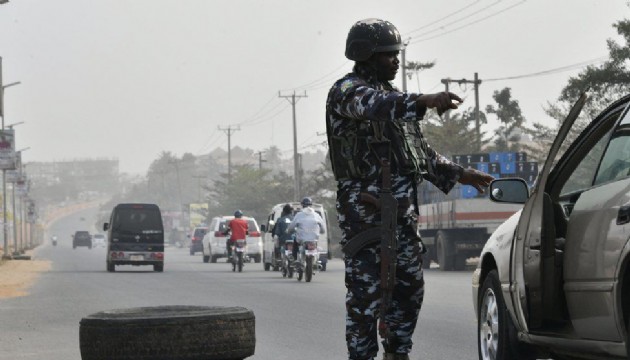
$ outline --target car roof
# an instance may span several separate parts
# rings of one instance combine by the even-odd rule
[[[285,202],[287,203],[282,203],[274,205],[272,209],[274,213],[275,212],[281,211],[283,207],[287,204],[288,204],[292,206],[294,210],[297,209],[301,209],[302,207],[301,203],[299,202]],[[323,210],[323,205],[319,203],[314,203],[310,207],[318,209],[322,208]]]
[[[156,204],[142,203],[120,203],[115,206],[115,208],[130,208],[134,209],[141,208],[151,209],[155,209],[159,210],[159,208]]]

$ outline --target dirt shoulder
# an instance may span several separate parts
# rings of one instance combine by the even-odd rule
[[[32,259],[30,260],[0,260],[0,299],[24,296],[28,295],[28,290],[38,277],[40,273],[50,270],[51,266],[51,261]],[[27,255],[31,255],[30,252],[27,252]]]

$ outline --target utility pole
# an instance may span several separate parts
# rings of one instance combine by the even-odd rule
[[[3,229],[4,253],[2,257],[6,259],[10,259],[12,257],[9,255],[8,242],[7,214],[7,202],[6,179],[6,170],[4,165],[2,171],[2,186],[3,208],[2,206],[3,214],[3,221],[2,225]],[[5,85],[3,84],[2,73],[2,57],[0,57],[0,117],[2,118],[1,123],[1,131],[4,136],[5,130],[4,93],[4,89],[8,88],[8,87],[20,84],[20,82],[15,82]],[[13,136],[12,129],[11,131],[11,136]]]
[[[442,79],[441,81],[445,86],[445,91],[448,92],[449,92],[449,83],[450,79]],[[445,116],[445,121],[448,123],[450,120],[450,110],[446,110],[444,114]]]
[[[259,155],[259,170],[262,170],[262,163],[267,161],[268,160],[264,160],[263,161],[262,156],[264,153],[263,151],[259,151],[257,154]]]
[[[217,128],[221,131],[223,131],[227,134],[228,138],[228,181],[231,181],[231,136],[234,131],[238,131],[240,130],[240,126],[235,128],[228,126],[227,128],[223,128],[219,127]]]
[[[294,90],[293,95],[282,95],[279,91],[279,97],[287,99],[292,106],[293,122],[293,132],[294,154],[294,200],[298,201],[300,193],[299,166],[299,163],[297,149],[297,141],[296,118],[296,104],[299,99],[303,97],[307,97],[306,92],[302,95],[296,95]]]
[[[406,65],[406,47],[408,43],[409,42],[405,43],[404,42],[404,47],[401,51],[401,59],[402,67],[401,65],[402,71],[402,90],[403,92],[407,92],[407,86]]]
[[[198,185],[198,197],[197,199],[198,201],[201,200],[201,179],[206,179],[207,177],[203,175],[193,175],[192,177],[197,179]]]
[[[445,84],[447,92],[448,90],[449,83],[468,84],[474,84],[475,100],[475,115],[476,145],[477,151],[481,151],[480,121],[479,98],[479,86],[482,81],[478,77],[478,73],[474,72],[474,80],[468,80],[464,78],[459,80],[447,78],[448,79],[441,79],[441,82]],[[445,115],[448,116],[448,110]]]

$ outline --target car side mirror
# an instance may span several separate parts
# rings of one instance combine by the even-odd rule
[[[522,178],[505,178],[501,179],[496,179],[491,182],[489,189],[491,200],[500,203],[509,203],[524,204],[529,197],[529,189],[527,183]]]
[[[103,226],[103,230],[106,231],[109,229],[109,223],[104,223]]]

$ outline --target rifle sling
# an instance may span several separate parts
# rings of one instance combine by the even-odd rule
[[[346,244],[341,248],[344,254],[349,257],[353,257],[362,249],[370,245],[375,244],[380,244],[381,239],[382,235],[382,229],[379,227],[375,227],[363,231],[359,233],[346,242]]]

